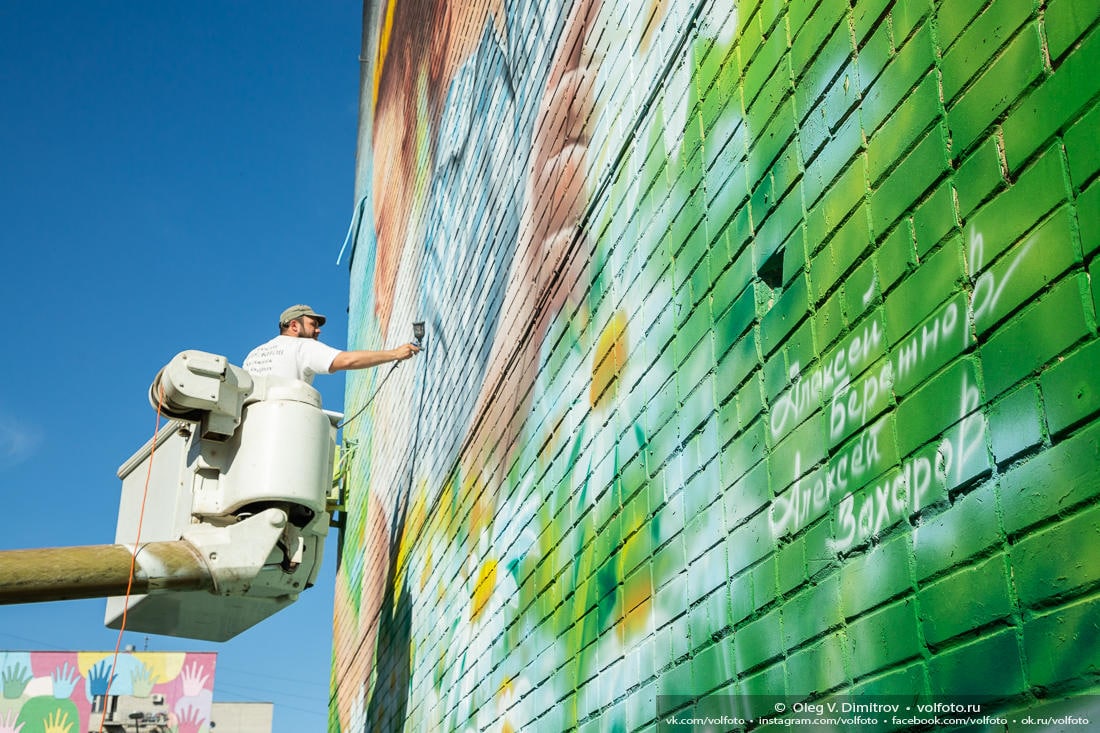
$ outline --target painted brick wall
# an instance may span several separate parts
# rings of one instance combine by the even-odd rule
[[[783,701],[964,698],[998,714],[1060,710],[1055,701],[1097,691],[1100,674],[1100,355],[1097,326],[1100,231],[1100,6],[1090,0],[761,0],[733,5],[715,0],[484,0],[396,0],[365,5],[362,111],[351,293],[352,344],[369,348],[408,340],[411,320],[427,321],[427,351],[394,371],[358,374],[349,382],[348,413],[378,396],[344,433],[354,447],[337,590],[331,730],[665,731],[667,715],[712,710],[753,719]]]

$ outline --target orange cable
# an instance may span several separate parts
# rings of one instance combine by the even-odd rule
[[[136,572],[136,557],[138,552],[144,515],[151,477],[153,463],[164,399],[164,391],[163,386],[158,384],[159,391],[155,427],[151,444],[147,475],[145,481],[130,566],[121,622],[114,652],[106,690],[104,694],[104,713],[101,719],[99,733],[103,733],[106,719],[106,701],[109,696],[111,686],[113,682],[122,640],[126,627],[129,601]]]

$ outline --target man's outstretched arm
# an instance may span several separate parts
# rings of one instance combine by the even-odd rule
[[[329,368],[330,372],[368,368],[391,362],[401,361],[410,358],[421,350],[412,344],[405,344],[393,349],[376,351],[366,350],[355,350],[343,351],[335,356]]]

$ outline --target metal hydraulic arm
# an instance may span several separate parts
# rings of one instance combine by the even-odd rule
[[[128,589],[135,594],[165,591],[208,591],[214,588],[213,576],[196,548],[185,541],[162,541],[142,544],[135,556],[131,547],[118,544],[0,551],[0,604],[8,604],[71,600],[125,595]],[[134,567],[132,584],[130,578],[132,562]]]

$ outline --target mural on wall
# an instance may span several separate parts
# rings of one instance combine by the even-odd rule
[[[344,438],[357,444],[336,590],[333,730],[566,730],[597,721],[600,730],[637,730],[713,694],[751,716],[765,693],[809,701],[836,694],[969,695],[1000,710],[1032,708],[1094,688],[1100,665],[1100,492],[1095,279],[1100,245],[1096,83],[1084,70],[1100,57],[1097,8],[1065,0],[1040,10],[1029,2],[730,3],[705,0],[368,2],[359,196],[366,203],[352,261],[351,343],[366,347],[406,337],[409,321],[428,321],[427,350],[394,378]],[[350,378],[348,411],[372,395],[377,375]]]
[[[3,686],[0,701],[0,733],[80,733],[98,728],[100,715],[92,713],[103,709],[103,696],[126,696],[149,701],[148,710],[163,714],[163,722],[173,733],[209,733],[216,653],[152,652],[128,652],[119,654],[116,663],[113,652],[31,652],[0,652],[0,680]]]

